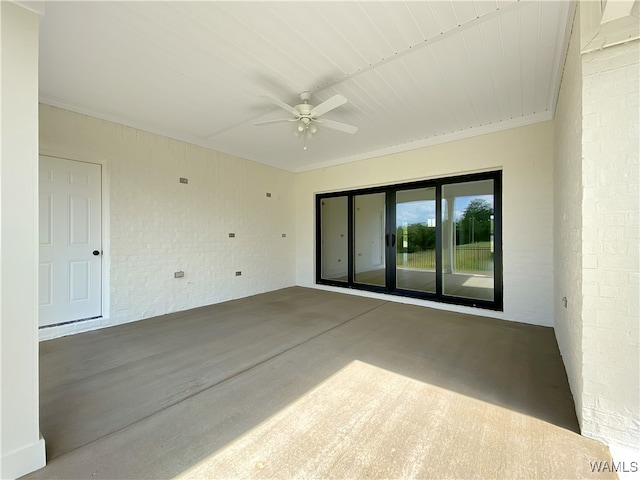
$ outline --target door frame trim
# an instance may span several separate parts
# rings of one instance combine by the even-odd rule
[[[109,325],[110,311],[110,267],[111,263],[110,248],[110,219],[109,174],[109,162],[104,160],[80,158],[76,155],[71,153],[62,154],[58,152],[42,149],[39,154],[39,158],[44,157],[97,165],[101,165],[101,180],[100,184],[101,204],[101,224],[102,268],[101,316],[58,323],[37,328],[39,329],[39,341],[55,338],[66,335],[102,328]]]

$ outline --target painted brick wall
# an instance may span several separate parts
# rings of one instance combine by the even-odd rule
[[[583,166],[582,179],[584,187],[582,211],[583,219],[582,231],[583,245],[582,267],[583,285],[583,382],[582,428],[584,434],[616,444],[640,450],[640,333],[639,328],[640,262],[639,129],[640,41],[631,42],[582,55],[583,83],[582,101],[583,107]]]
[[[132,321],[251,295],[294,285],[294,241],[293,174],[284,171],[131,128],[41,104],[40,111],[40,154],[103,164],[103,203],[105,233],[106,299],[104,319],[42,332],[49,336]],[[174,271],[185,271],[185,278],[175,280]],[[188,179],[188,184],[179,183],[180,176]]]
[[[579,421],[582,422],[582,233],[582,68],[581,62],[579,22],[574,22],[564,68],[554,120],[554,283],[555,287],[554,308],[554,329],[569,381],[574,400]],[[566,308],[563,302],[563,297],[567,297]]]
[[[482,171],[503,170],[503,207],[504,313],[448,305],[412,299],[401,300],[409,303],[541,325],[552,326],[553,317],[553,122],[543,122],[532,125],[381,157],[299,173],[296,177],[296,254],[297,284],[305,286],[315,286],[314,244],[314,197],[315,193],[341,190]]]

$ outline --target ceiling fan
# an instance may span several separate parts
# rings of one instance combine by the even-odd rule
[[[309,91],[305,91],[300,94],[301,103],[295,106],[291,106],[272,96],[268,95],[262,95],[267,98],[275,105],[285,110],[294,116],[291,118],[270,120],[253,123],[260,126],[271,124],[290,122],[297,122],[293,133],[304,138],[304,149],[307,149],[306,140],[317,131],[318,126],[320,126],[351,134],[355,134],[359,128],[355,126],[331,120],[318,118],[326,113],[346,103],[347,99],[343,96],[338,94],[332,97],[316,106],[311,105],[309,102],[311,95]]]

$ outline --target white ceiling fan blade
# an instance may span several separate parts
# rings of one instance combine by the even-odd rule
[[[358,131],[358,128],[352,125],[347,124],[340,122],[324,119],[320,120],[313,120],[317,123],[325,127],[341,131],[345,133],[354,134]]]
[[[300,113],[298,110],[291,106],[285,103],[277,98],[270,95],[265,94],[261,96],[268,98],[274,105],[275,105],[298,117],[299,117]]]
[[[262,121],[258,122],[254,122],[253,125],[259,126],[271,124],[282,123],[292,122],[298,120],[289,118],[290,119],[278,119]]]
[[[329,111],[334,109],[348,102],[344,96],[337,94],[313,108],[311,112],[312,117],[318,117]]]

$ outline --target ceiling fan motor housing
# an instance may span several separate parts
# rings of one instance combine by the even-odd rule
[[[316,128],[310,129],[313,119],[312,110],[312,106],[308,102],[311,96],[309,91],[305,91],[300,94],[300,98],[303,103],[296,105],[296,109],[299,113],[299,119],[300,123],[298,124],[297,131],[303,133],[301,132],[315,133]]]
[[[296,106],[296,110],[298,110],[300,114],[301,117],[311,117],[311,105],[304,103],[305,104],[300,104]]]
[[[309,135],[314,134],[319,130],[317,124],[325,125],[328,128],[341,131],[346,133],[353,134],[357,132],[357,127],[332,120],[317,119],[322,115],[346,103],[348,100],[341,95],[337,94],[316,106],[309,104],[311,96],[309,91],[300,92],[300,98],[302,102],[294,107],[289,105],[270,95],[265,95],[274,104],[292,114],[294,118],[269,120],[255,123],[255,125],[263,125],[275,123],[290,122],[296,122],[294,133],[298,136],[304,136],[305,140]]]

